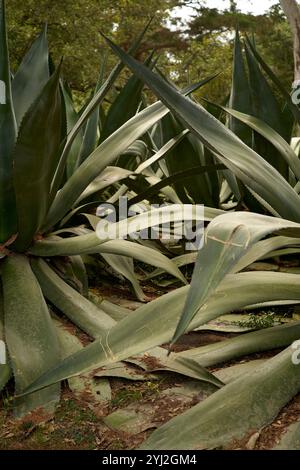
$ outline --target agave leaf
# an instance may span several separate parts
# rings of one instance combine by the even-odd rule
[[[47,27],[45,24],[43,30],[34,42],[29,50],[24,57],[12,81],[12,93],[15,113],[18,126],[19,126],[25,114],[36,99],[46,84],[49,79],[49,58],[47,38]]]
[[[139,80],[136,76],[131,76],[110,107],[101,131],[100,140],[102,142],[132,117],[136,114],[140,103],[143,86],[143,82]],[[152,56],[151,58],[146,60],[145,65],[149,66]]]
[[[232,79],[232,85],[229,103],[230,107],[236,110],[244,113],[251,114],[252,110],[250,91],[248,79],[246,72],[242,53],[242,49],[238,30],[235,37],[234,52]],[[252,133],[247,126],[244,125],[239,121],[233,118],[229,118],[229,128],[245,143],[250,147],[252,143]]]
[[[261,70],[259,65],[247,43],[245,43],[245,49],[247,62],[249,73],[249,81],[254,115],[262,120],[284,137],[288,138],[289,133],[286,133],[285,124],[282,120],[281,110],[278,102],[270,86]]]
[[[108,334],[104,335],[79,353],[75,354],[41,377],[28,387],[26,394],[50,384],[87,371],[129,358],[143,352],[148,351],[156,346],[169,342],[175,330],[177,322],[185,302],[189,287],[185,286],[167,294],[139,308],[111,329]],[[240,309],[248,305],[270,301],[300,299],[299,288],[300,280],[298,275],[270,272],[247,273],[228,275],[215,293],[207,302],[205,310],[198,313],[188,327],[189,332],[210,320],[229,312]]]
[[[179,204],[172,205],[150,210],[109,225],[111,234],[101,240],[95,232],[66,239],[58,240],[44,240],[35,242],[29,253],[39,256],[62,256],[78,254],[90,253],[97,247],[110,240],[113,234],[117,235],[115,238],[121,239],[133,233],[161,224],[171,222],[185,221],[185,215],[183,210],[186,206]],[[203,215],[198,213],[196,206],[189,206],[189,211],[188,218],[192,215],[195,221],[203,220]],[[211,211],[208,208],[208,213]]]
[[[89,300],[106,313],[114,320],[117,322],[123,319],[131,313],[131,310],[128,309],[120,306],[109,301],[90,291],[88,297]]]
[[[0,7],[0,157],[0,244],[7,241],[17,230],[15,199],[12,172],[13,168],[11,155],[15,142],[17,131],[16,123],[11,93],[11,73],[9,63],[9,56],[8,52],[5,15],[5,5],[4,0],[1,0]]]
[[[195,167],[175,173],[171,176],[165,178],[148,187],[147,189],[144,189],[131,199],[130,200],[130,204],[135,204],[141,201],[145,200],[149,200],[161,190],[167,187],[173,183],[179,183],[180,181],[188,179],[192,176],[206,174],[204,173],[210,174],[215,172],[224,170],[226,168],[224,165],[219,164],[215,165],[206,165]],[[220,214],[222,211],[215,208],[216,213]],[[206,208],[212,210],[214,208]]]
[[[294,151],[291,147],[278,132],[272,128],[265,122],[260,119],[250,115],[236,111],[235,109],[227,108],[222,106],[222,109],[230,115],[234,117],[238,120],[244,123],[251,128],[261,135],[271,143],[278,151],[285,160],[292,170],[297,178],[300,179],[300,163],[299,159]]]
[[[81,256],[79,255],[75,255],[69,258],[72,266],[73,273],[78,280],[80,284],[81,288],[81,292],[86,298],[88,295],[88,277],[84,262],[83,261]]]
[[[177,205],[182,203],[178,196],[176,192],[172,187],[167,184],[162,184],[162,180],[157,176],[155,176],[151,170],[148,170],[145,175],[139,175],[135,178],[129,178],[124,182],[129,190],[129,194],[136,193],[136,196],[131,197],[134,205],[136,201],[140,202],[143,201],[142,194],[149,194],[148,191],[156,185],[161,183],[162,186],[158,193],[156,192],[151,192],[149,202],[159,205],[165,203],[166,200]]]
[[[283,119],[282,113],[279,105],[267,81],[261,71],[259,66],[252,53],[246,45],[246,55],[249,72],[249,79],[253,105],[253,115],[266,123],[288,141],[290,140],[290,129],[286,128],[287,121]],[[283,175],[286,180],[288,177],[288,166],[280,154],[263,138],[259,135],[255,134],[254,137],[256,151],[262,156]]]
[[[93,112],[87,120],[81,145],[76,164],[77,169],[81,164],[92,152],[95,148],[98,134],[98,127],[100,115],[100,104]],[[107,55],[106,53],[101,64],[100,71],[94,94],[95,96],[104,82],[104,77],[107,60]]]
[[[213,374],[205,369],[196,361],[188,357],[182,357],[178,355],[168,356],[168,350],[158,347],[156,347],[142,355],[128,359],[127,362],[137,365],[145,370],[153,372],[156,371],[170,371],[211,384],[218,388],[222,387],[225,384]]]
[[[288,107],[294,115],[296,121],[300,122],[300,112],[298,106],[293,103],[291,97],[289,93],[282,84],[281,82],[271,69],[266,63],[258,52],[257,50],[250,40],[246,36],[246,42],[249,49],[261,67],[276,86],[279,90],[286,101]]]
[[[139,139],[129,146],[117,159],[116,164],[121,167],[133,171],[135,168],[137,163],[146,159],[148,155],[148,146],[144,141]]]
[[[184,130],[179,133],[179,134],[172,138],[157,151],[153,156],[149,158],[144,162],[143,162],[139,165],[135,171],[135,174],[139,174],[141,173],[150,166],[157,162],[161,159],[165,157],[167,153],[175,147],[185,136],[189,131],[188,130]]]
[[[253,371],[245,374],[216,392],[199,404],[182,414],[172,419],[153,433],[141,447],[141,449],[211,449],[229,445],[232,441],[243,438],[250,431],[257,431],[272,420],[286,403],[300,390],[300,368],[292,362],[291,358],[293,350],[288,348],[281,353],[261,365]]]
[[[159,380],[159,375],[152,374],[146,372],[140,368],[136,368],[129,364],[124,362],[118,362],[109,366],[101,368],[94,372],[94,377],[111,377],[124,378],[128,380],[136,381],[140,381]]]
[[[106,254],[102,253],[101,255],[106,262],[113,268],[113,270],[125,277],[131,284],[138,299],[143,302],[146,300],[145,296],[134,271],[133,260],[127,256],[118,255],[110,254]]]
[[[176,173],[196,167],[203,163],[203,148],[195,146],[192,137],[189,133],[174,147],[169,152],[165,159],[169,174],[172,176]],[[193,174],[184,181],[179,182],[175,181],[173,184],[176,192],[183,203],[187,203],[192,200],[195,203],[202,203],[208,206],[212,206],[213,204],[205,174],[204,173],[195,177]],[[167,115],[161,120],[162,131],[165,139],[168,140],[183,130],[183,126],[171,115]]]
[[[254,371],[258,367],[263,364],[267,360],[263,359],[259,359],[241,363],[220,369],[213,374],[221,380],[226,384],[231,382],[239,378],[246,373]]]
[[[76,397],[79,399],[85,398],[85,400],[91,399],[95,403],[104,403],[111,399],[111,391],[108,379],[102,378],[96,381],[90,374],[69,378],[68,383],[69,387]],[[62,354],[64,358],[83,348],[82,344],[76,336],[70,332],[68,328],[58,320],[54,320],[59,340],[62,350]]]
[[[223,279],[226,274],[231,271],[243,255],[248,251],[252,244],[258,241],[262,238],[276,231],[290,228],[294,228],[296,236],[299,236],[299,231],[300,225],[286,220],[249,213],[237,212],[233,214],[225,214],[214,219],[210,224],[206,232],[205,239],[205,243],[203,249],[199,251],[191,283],[191,287],[184,310],[174,336],[173,342],[175,342],[186,329],[188,324]]]
[[[61,98],[59,86],[59,77],[60,69],[58,68],[54,75],[49,80],[39,96],[27,113],[22,121],[13,155],[14,169],[14,179],[18,216],[18,228],[19,234],[14,246],[18,250],[25,250],[30,244],[34,236],[39,230],[48,210],[51,183],[59,155],[59,150],[61,139],[62,118],[61,107]],[[51,133],[51,139],[48,138]]]
[[[82,200],[87,198],[94,194],[94,193],[99,192],[108,187],[129,177],[133,172],[126,169],[113,166],[108,166],[94,179],[82,193],[74,204],[76,207]]]
[[[77,123],[79,116],[74,107],[73,101],[71,95],[71,91],[69,91],[64,83],[61,83],[62,95],[63,96],[66,115],[66,126],[67,134],[69,134]],[[69,150],[68,157],[66,165],[66,178],[70,177],[74,172],[76,168],[76,164],[80,150],[82,142],[83,136],[83,131],[84,130],[80,129],[77,134],[72,143]]]
[[[172,259],[171,261],[165,256],[158,251],[141,245],[124,240],[111,240],[101,245],[97,250],[97,253],[99,253],[103,256],[105,253],[112,254],[120,256],[128,256],[132,258],[137,259],[142,262],[162,269],[163,272],[166,272],[181,280],[186,285],[186,281],[184,277],[174,264]]]
[[[52,205],[45,224],[45,230],[54,226],[71,208],[82,193],[93,180],[134,142],[156,123],[160,119],[169,112],[160,102],[157,102],[137,114],[128,121],[97,147],[94,151],[82,164],[67,182],[57,195]],[[189,94],[196,90],[210,79],[210,77],[185,89],[182,93]]]
[[[34,272],[38,279],[45,297],[85,332],[94,338],[108,331],[116,323],[106,313],[80,294],[74,289],[67,284],[41,259],[33,259],[31,263]]]
[[[284,433],[279,437],[279,442],[271,449],[274,450],[299,450],[300,448],[300,425],[299,421],[296,421],[288,426]]]
[[[159,103],[155,103],[132,118],[101,144],[94,151],[81,165],[68,180],[57,195],[51,207],[46,223],[46,227],[51,227],[65,215],[89,184],[129,146],[133,142],[148,129],[168,111]]]
[[[273,251],[283,247],[296,246],[300,244],[300,238],[292,238],[281,236],[272,237],[261,241],[254,244],[248,251],[239,261],[234,267],[233,272],[238,272],[245,268],[257,260],[266,258],[274,256]]]
[[[264,362],[264,360],[256,360],[220,369],[212,374],[208,375],[208,371],[203,367],[199,367],[201,363],[196,355],[195,358],[187,354],[179,353],[171,356],[167,356],[167,350],[162,348],[158,347],[149,351],[142,355],[126,360],[126,363],[134,364],[149,372],[150,371],[159,371],[168,370],[174,372],[193,378],[210,383],[219,388],[226,383],[228,383],[249,371],[254,369],[260,363]],[[113,369],[114,365],[107,368],[107,373],[104,375],[108,375],[110,367]],[[194,351],[193,350],[186,351],[186,353]],[[220,382],[216,381],[216,377]],[[288,342],[283,345],[289,344]]]
[[[251,189],[276,210],[278,214],[291,220],[300,221],[299,198],[295,192],[278,172],[260,156],[246,145],[220,122],[199,105],[181,95],[158,76],[121,50],[118,46],[107,40],[110,46],[131,70],[144,80],[149,87],[165,104],[175,114],[185,123],[186,127],[190,129],[227,167]],[[278,193],[273,192],[276,185]]]
[[[174,264],[178,267],[182,267],[187,265],[190,264],[194,264],[196,260],[197,256],[197,252],[190,252],[192,253],[187,253],[183,255],[180,255],[172,259],[173,264]],[[158,268],[156,269],[150,273],[148,273],[141,277],[141,279],[145,280],[149,280],[159,276],[164,273],[164,269]]]
[[[21,393],[35,378],[58,362],[60,358],[60,350],[58,341],[50,315],[37,280],[32,272],[28,258],[22,255],[7,256],[3,263],[2,274],[5,337],[14,374],[16,391],[17,394]],[[15,407],[16,416],[21,416],[35,408],[41,406],[53,412],[54,405],[59,399],[60,387],[56,385],[44,390],[16,400]]]
[[[204,367],[209,367],[224,362],[254,353],[285,347],[289,345],[300,337],[300,323],[299,321],[263,329],[258,331],[251,332],[216,343],[185,351],[171,355],[175,359],[180,357],[192,359]]]

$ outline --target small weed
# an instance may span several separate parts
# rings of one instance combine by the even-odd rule
[[[247,320],[234,322],[237,325],[241,327],[251,328],[256,330],[268,328],[274,326],[275,320],[275,312],[265,312],[267,313],[255,314],[249,314]]]
[[[139,385],[139,388],[123,388],[117,391],[114,397],[111,402],[111,405],[114,407],[124,406],[129,404],[149,397],[154,394],[159,393],[159,387],[160,383],[151,382],[150,380]]]
[[[28,431],[33,427],[34,427],[34,422],[30,420],[26,420],[20,423],[20,430],[26,433]]]
[[[130,390],[122,389],[117,392],[115,396],[112,400],[111,402],[112,406],[118,406],[128,404],[139,400],[142,399],[142,394],[140,390]]]

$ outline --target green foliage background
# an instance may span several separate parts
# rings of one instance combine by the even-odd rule
[[[222,102],[229,92],[231,68],[233,32],[237,25],[243,34],[254,35],[258,49],[275,72],[288,87],[292,81],[293,67],[291,33],[278,4],[271,8],[265,15],[256,16],[239,12],[233,0],[230,8],[221,12],[213,8],[207,8],[204,1],[172,0],[69,0],[29,0],[23,2],[17,0],[7,0],[8,29],[10,41],[11,61],[15,70],[28,46],[38,34],[44,23],[48,23],[48,31],[50,51],[55,64],[64,56],[64,76],[66,80],[79,97],[91,91],[96,82],[101,58],[107,49],[100,34],[100,30],[109,36],[125,50],[150,17],[155,16],[147,36],[137,56],[142,60],[155,48],[160,54],[159,65],[162,71],[180,86],[196,81],[216,72],[221,72],[221,76],[206,87],[205,94],[209,99]],[[182,20],[178,6],[192,6],[189,24]],[[116,60],[109,52],[108,71]]]

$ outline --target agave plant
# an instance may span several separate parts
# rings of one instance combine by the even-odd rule
[[[251,306],[271,305],[300,302],[300,274],[273,272],[241,272],[257,260],[287,253],[298,254],[300,247],[299,159],[289,142],[293,123],[299,121],[299,111],[276,77],[259,55],[251,42],[247,41],[246,46],[249,74],[245,73],[240,42],[237,36],[230,107],[222,107],[230,117],[227,127],[199,104],[181,94],[170,84],[108,40],[109,45],[138,78],[144,81],[173,114],[204,146],[216,160],[227,168],[224,177],[237,204],[243,197],[243,203],[251,207],[255,204],[259,213],[236,211],[216,216],[206,229],[204,248],[198,253],[191,285],[180,288],[136,310],[133,314],[117,323],[106,336],[102,336],[93,343],[65,360],[44,374],[28,387],[25,393],[31,393],[88,370],[122,360],[146,351],[158,354],[164,367],[174,371],[188,368],[191,376],[213,383],[219,388],[211,396],[181,415],[171,420],[153,433],[142,447],[148,449],[211,448],[229,445],[232,440],[241,438],[269,423],[286,403],[300,390],[300,369],[292,360],[292,343],[299,338],[300,330],[299,322],[250,333],[219,343],[180,353],[171,353],[168,357],[165,349],[153,348],[169,341],[175,342],[183,333],[193,330],[225,313]],[[214,382],[215,374],[210,374],[203,368],[247,354],[281,347],[287,347],[279,354],[246,372],[236,380],[226,385]],[[263,74],[262,69],[284,96],[285,106],[281,109],[273,92]],[[256,93],[261,85],[264,91],[255,110],[250,109],[249,89]],[[38,255],[46,250],[45,241],[37,242],[33,248]],[[144,329],[148,332],[145,338]]]
[[[1,97],[0,112],[0,268],[1,276],[0,321],[0,339],[6,343],[8,362],[0,367],[0,390],[14,377],[16,394],[15,411],[17,417],[41,405],[51,411],[59,399],[60,387],[56,384],[25,396],[20,396],[29,385],[75,350],[83,348],[73,339],[74,347],[67,342],[59,319],[54,317],[48,306],[63,314],[92,338],[105,338],[121,319],[126,319],[128,310],[98,298],[97,305],[88,299],[86,273],[81,254],[101,254],[107,262],[130,281],[139,297],[144,297],[134,273],[132,258],[162,269],[186,283],[177,266],[159,251],[139,243],[123,240],[99,239],[94,229],[99,220],[91,212],[85,215],[86,224],[78,226],[76,216],[107,200],[115,201],[118,194],[128,190],[122,183],[130,178],[147,177],[146,170],[161,159],[166,152],[174,147],[183,136],[182,132],[158,149],[145,150],[148,131],[170,111],[159,101],[139,111],[141,80],[131,79],[118,96],[105,116],[101,110],[101,104],[122,70],[122,65],[118,64],[105,81],[103,69],[94,93],[79,114],[75,112],[67,86],[60,79],[61,65],[50,75],[46,28],[39,36],[28,51],[14,76],[10,69],[7,43],[4,4],[2,0],[0,7],[0,83],[5,95]],[[152,222],[148,212],[143,212],[117,223],[124,236],[149,227]],[[161,218],[160,223],[183,221],[181,204],[176,205],[172,214],[162,208],[148,211]],[[119,157],[142,156],[135,171],[112,165]],[[209,221],[221,212],[212,208],[205,211],[205,218]],[[204,80],[198,84],[187,89],[182,93],[187,94],[208,81]],[[148,342],[148,331],[141,329],[141,341]],[[144,31],[131,50],[137,48]],[[125,349],[131,346],[121,342],[120,347]]]

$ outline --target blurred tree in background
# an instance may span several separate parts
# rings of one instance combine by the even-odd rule
[[[27,48],[40,31],[47,22],[50,51],[55,62],[59,61],[62,55],[64,59],[64,76],[72,88],[85,92],[95,85],[97,78],[101,56],[107,48],[99,32],[100,30],[111,37],[126,49],[141,30],[150,17],[157,13],[140,51],[147,54],[154,48],[181,49],[182,42],[177,32],[172,32],[163,24],[168,15],[168,9],[179,3],[174,0],[121,0],[114,1],[108,0],[27,0],[23,3],[18,0],[7,0],[7,9],[11,56],[13,66],[17,65]],[[112,54],[111,60],[116,61]]]
[[[239,11],[234,0],[230,0],[230,6],[222,11],[207,7],[205,1],[198,0],[101,0],[27,0],[23,3],[18,0],[7,0],[7,8],[11,58],[15,69],[28,46],[41,30],[44,24],[48,24],[50,50],[55,64],[64,56],[64,76],[71,88],[81,94],[87,94],[95,85],[102,56],[107,49],[99,33],[100,30],[106,34],[123,47],[127,49],[149,18],[155,15],[149,31],[139,51],[138,58],[143,61],[154,48],[159,52],[159,68],[179,86],[196,81],[217,72],[221,72],[221,76],[205,87],[204,92],[209,99],[221,102],[229,94],[233,34],[237,24],[242,34],[255,35],[256,44],[265,59],[289,88],[293,74],[292,41],[290,30],[279,6],[275,5],[266,14],[257,16]],[[190,6],[191,16],[188,21],[181,17],[179,6]],[[111,66],[116,60],[113,55],[109,55],[107,69],[111,71]]]
[[[293,77],[293,46],[292,37],[289,25],[282,11],[279,3],[275,4],[264,15],[254,15],[250,13],[244,13],[237,9],[236,2],[231,0],[229,8],[223,11],[213,8],[209,8],[205,6],[205,2],[201,1],[190,0],[181,3],[193,7],[193,17],[189,22],[187,26],[186,33],[193,39],[190,50],[186,51],[191,64],[196,62],[198,66],[204,65],[198,59],[198,50],[200,53],[200,57],[206,57],[204,50],[211,47],[215,49],[215,57],[213,61],[207,61],[209,65],[213,67],[219,62],[222,70],[222,61],[224,73],[221,78],[222,81],[231,78],[228,72],[230,57],[228,51],[228,47],[232,48],[232,41],[234,36],[234,32],[237,26],[243,37],[246,33],[249,37],[253,37],[259,51],[277,75],[287,87],[289,90]]]

